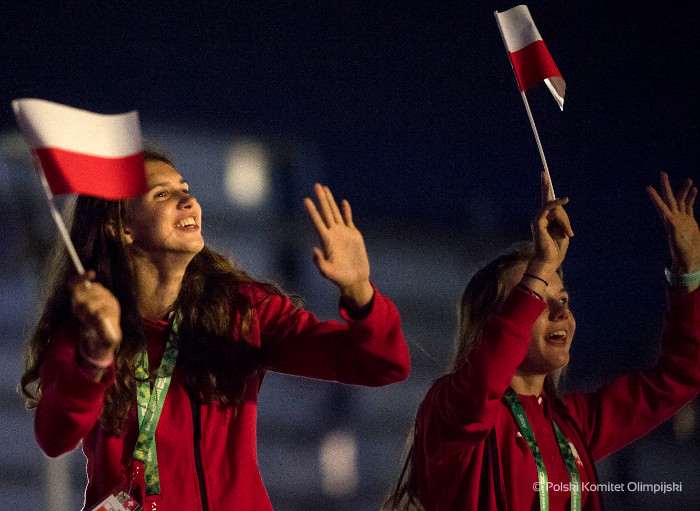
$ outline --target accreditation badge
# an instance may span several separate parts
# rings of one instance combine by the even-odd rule
[[[99,503],[88,510],[91,511],[142,511],[143,507],[132,497],[126,491],[114,491]]]

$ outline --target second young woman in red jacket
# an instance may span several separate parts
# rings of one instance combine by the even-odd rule
[[[557,382],[569,359],[569,351],[576,326],[559,270],[573,234],[563,207],[567,199],[545,201],[532,224],[532,242],[518,245],[477,272],[466,287],[460,307],[459,332],[450,372],[436,381],[419,407],[409,454],[399,481],[382,510],[462,511],[467,510],[600,510],[595,462],[652,430],[697,394],[700,387],[700,234],[692,209],[697,192],[689,179],[675,196],[665,173],[661,176],[661,196],[650,186],[648,192],[664,223],[673,260],[659,361],[653,369],[628,374],[591,393],[560,395]],[[549,185],[543,175],[542,191],[544,198]]]

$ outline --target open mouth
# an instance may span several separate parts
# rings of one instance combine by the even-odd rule
[[[183,219],[176,223],[176,228],[187,231],[198,231],[199,227],[194,217],[189,217],[184,219]]]
[[[565,346],[567,343],[568,335],[565,330],[557,330],[546,335],[545,339],[548,343],[561,346]]]

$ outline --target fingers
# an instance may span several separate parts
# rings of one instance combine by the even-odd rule
[[[667,206],[670,211],[677,211],[677,204],[670,183],[667,172],[661,172],[661,183],[660,187],[662,196]]]
[[[325,190],[323,186],[318,183],[314,185],[314,190],[316,194],[320,213],[327,228],[329,228],[335,223],[333,213],[329,204]]]
[[[688,178],[675,196],[673,192],[667,172],[661,172],[660,183],[660,194],[653,186],[647,186],[646,190],[654,206],[663,221],[670,219],[678,212],[693,216],[693,208],[695,199],[697,196],[697,188],[693,186],[693,180]]]
[[[541,199],[540,204],[543,205],[550,201],[555,200],[555,198],[551,184],[551,178],[548,172],[542,171],[540,175],[541,177],[541,186],[540,193]]]
[[[547,223],[547,219],[551,212],[557,208],[559,208],[569,202],[569,198],[565,197],[545,202],[539,210],[535,219],[535,223]],[[570,225],[568,225],[568,215],[566,218],[567,228],[570,231]]]
[[[683,188],[679,193],[676,198],[679,210],[689,215],[693,215],[693,206],[695,198],[697,195],[697,188],[693,186],[693,181],[689,177],[684,184]]]
[[[121,333],[119,327],[120,310],[119,303],[111,292],[98,283],[94,282],[96,272],[90,271],[81,276],[77,277],[73,286],[73,294],[71,304],[73,313],[83,326],[88,330],[93,330],[103,339],[112,344],[118,344],[121,340]]]
[[[670,218],[672,214],[664,200],[652,186],[647,186],[646,189],[647,193],[651,200],[660,218],[664,221],[669,218]]]
[[[349,203],[347,200],[343,200],[341,204],[343,217],[346,225],[350,227],[354,227],[351,208]]]
[[[678,205],[681,209],[685,207],[687,197],[692,188],[693,181],[688,177],[685,182],[682,188],[678,193],[676,197],[676,201]]]
[[[565,210],[560,205],[553,210],[551,212],[548,216],[550,226],[556,226],[556,228],[560,229],[563,234],[568,237],[573,237],[574,233],[571,227],[569,218]]]
[[[321,235],[328,227],[322,217],[313,201],[309,198],[305,198],[303,202],[306,209],[319,235]]]
[[[314,186],[318,204],[318,209],[312,200],[308,198],[304,198],[304,204],[317,230],[321,233],[326,229],[328,229],[337,224],[352,226],[352,218],[349,204],[345,200],[341,203],[342,213],[334,198],[332,193],[328,187],[316,183]]]
[[[698,193],[698,191],[697,187],[693,187],[690,192],[686,200],[686,206],[688,214],[692,214],[693,212],[694,203]]]
[[[334,223],[338,224],[343,223],[343,219],[341,213],[333,196],[332,193],[328,187],[324,186],[323,185],[323,189],[325,193],[326,199],[330,208],[331,212],[333,216]]]

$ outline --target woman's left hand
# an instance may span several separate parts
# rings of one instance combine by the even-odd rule
[[[651,186],[647,186],[646,190],[662,220],[666,229],[672,258],[672,272],[680,274],[694,273],[700,269],[700,230],[694,216],[693,207],[698,191],[691,179],[687,179],[680,191],[674,196],[667,173],[661,172],[661,195]]]
[[[320,238],[321,249],[314,247],[314,261],[322,276],[338,286],[342,297],[358,308],[365,306],[371,301],[374,292],[369,280],[370,268],[363,237],[353,223],[350,205],[345,199],[341,203],[342,213],[328,187],[317,184],[314,187],[319,207],[309,198],[304,198],[304,204]]]

